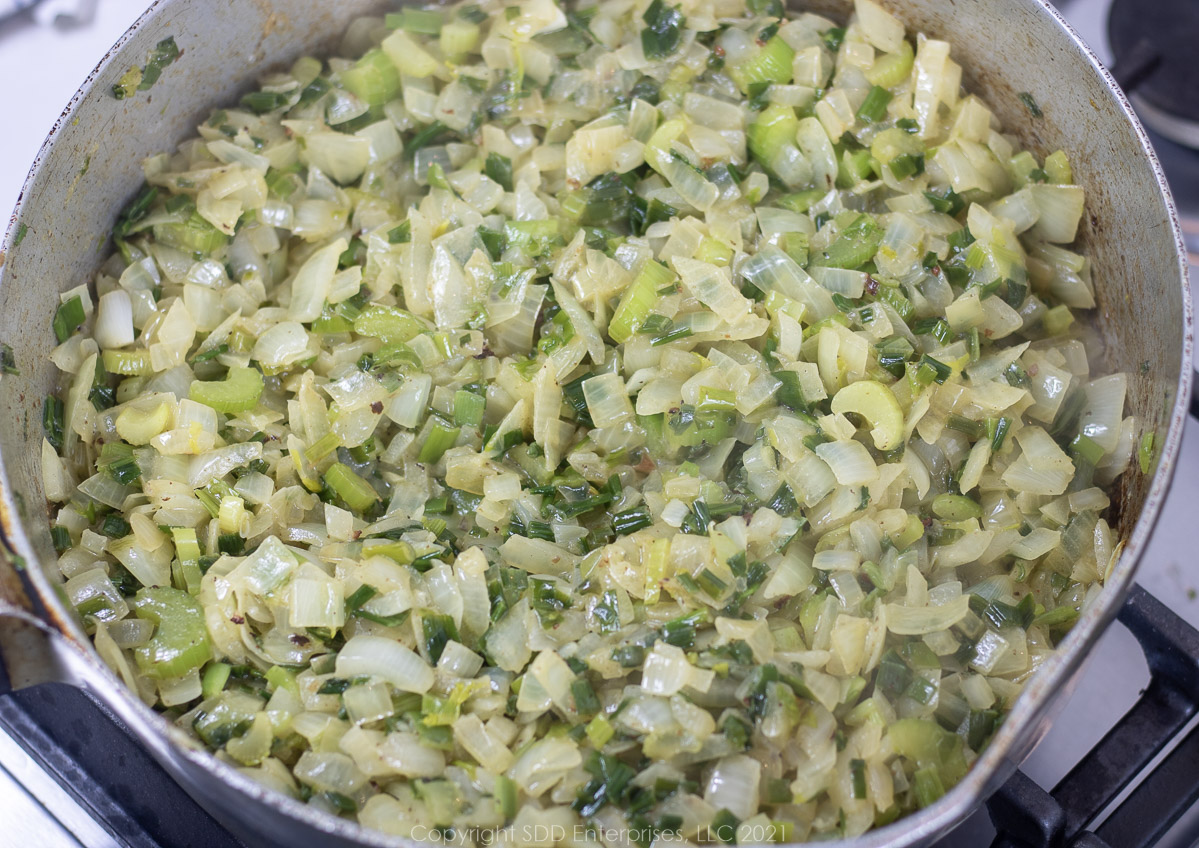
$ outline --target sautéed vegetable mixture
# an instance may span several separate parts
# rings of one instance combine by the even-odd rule
[[[144,162],[146,184],[113,229],[115,251],[92,284],[66,292],[53,321],[64,391],[45,401],[44,477],[65,591],[115,672],[218,756],[283,793],[381,831],[468,844],[594,844],[608,832],[630,843],[792,841],[855,835],[936,801],[966,773],[1029,678],[1096,592],[1119,553],[1104,489],[1130,464],[1139,423],[1124,416],[1125,376],[1095,376],[1084,316],[1095,304],[1088,258],[1071,250],[1085,202],[1066,154],[1021,151],[980,98],[965,93],[948,43],[908,33],[881,5],[859,0],[847,26],[767,0],[610,0],[569,8],[548,0],[490,0],[354,20],[334,59],[302,58],[199,126],[195,138]]]

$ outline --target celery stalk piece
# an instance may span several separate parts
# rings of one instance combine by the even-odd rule
[[[742,90],[748,93],[750,86],[756,83],[769,83],[782,84],[789,83],[792,78],[792,63],[796,53],[781,36],[775,35],[749,59],[731,70],[731,74]]]
[[[454,445],[462,428],[451,426],[435,416],[431,428],[418,456],[418,461],[425,463],[434,463],[440,460],[445,451]]]
[[[350,91],[362,100],[372,106],[380,106],[396,98],[400,90],[400,77],[397,68],[382,50],[374,49],[363,55],[354,66],[342,72],[341,77],[342,84]]]
[[[833,412],[838,414],[855,413],[866,419],[872,426],[871,434],[876,448],[882,451],[893,450],[903,443],[905,434],[903,412],[893,392],[886,386],[876,381],[860,381],[841,388],[834,397],[831,406]]]
[[[180,677],[207,662],[213,654],[202,606],[185,591],[168,587],[152,587],[140,589],[133,603],[137,617],[157,624],[155,634],[148,643],[135,649],[134,655],[140,671],[156,680]]]
[[[650,313],[652,306],[658,299],[658,290],[674,283],[677,278],[667,267],[652,259],[647,260],[632,284],[625,290],[609,324],[608,335],[618,343],[624,343],[638,331]]]
[[[385,344],[406,343],[424,331],[427,327],[420,319],[410,313],[396,307],[382,306],[373,304],[363,309],[354,320],[354,332],[360,335],[381,339]]]
[[[866,73],[867,80],[873,85],[888,89],[893,88],[901,84],[910,77],[914,63],[914,51],[911,43],[905,39],[897,50],[878,57]]]
[[[440,44],[443,54],[452,61],[456,61],[473,51],[480,40],[480,29],[478,24],[463,20],[453,20],[443,25],[440,34]]]
[[[115,425],[118,435],[125,441],[132,445],[146,445],[156,436],[168,428],[172,415],[171,403],[158,403],[152,410],[141,410],[134,407],[126,407],[116,418]]]
[[[110,373],[125,376],[146,376],[154,373],[149,350],[120,351],[112,350],[105,350],[102,354],[104,368]]]
[[[792,108],[779,104],[768,106],[747,129],[747,139],[749,150],[755,159],[789,188],[794,189],[808,183],[812,176],[812,166],[798,148],[797,135],[800,124]]]
[[[202,699],[207,700],[216,696],[223,690],[231,674],[232,667],[226,663],[216,662],[207,666],[202,677]]]
[[[220,412],[232,414],[248,411],[256,406],[263,390],[264,384],[262,374],[254,368],[243,366],[234,366],[229,369],[227,378],[222,381],[193,381],[189,391],[189,399],[205,404]]]
[[[365,480],[343,463],[333,463],[324,474],[324,480],[335,493],[353,510],[359,513],[364,513],[380,500],[378,492]]]

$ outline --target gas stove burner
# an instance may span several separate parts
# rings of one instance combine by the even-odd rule
[[[1130,94],[1138,113],[1145,123],[1165,137],[1189,147],[1199,148],[1199,63],[1195,59],[1195,43],[1199,30],[1199,4],[1193,0],[1113,0],[1108,20],[1109,37],[1114,58],[1113,72],[1121,86]]]

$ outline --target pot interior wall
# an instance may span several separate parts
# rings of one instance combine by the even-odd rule
[[[171,149],[190,136],[215,106],[235,102],[264,72],[286,66],[301,54],[325,55],[335,49],[349,19],[384,9],[382,0],[341,0],[337,3],[313,3],[306,0],[219,0],[159,0],[104,58],[60,118],[39,155],[14,213],[0,263],[0,341],[11,345],[20,373],[0,379],[0,454],[3,464],[0,516],[14,549],[31,561],[54,563],[40,470],[42,399],[57,387],[61,376],[47,358],[57,343],[50,326],[61,292],[92,280],[111,248],[110,231],[118,216],[143,183],[141,163],[148,156]],[[142,65],[159,41],[173,36],[181,54],[152,88],[120,101],[112,95],[112,87],[131,66]],[[72,617],[50,610],[63,626],[82,637]],[[59,577],[48,571],[45,576],[53,583]]]

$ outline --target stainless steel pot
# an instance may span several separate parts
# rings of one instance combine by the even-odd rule
[[[380,10],[380,0],[316,3],[309,0],[158,0],[103,59],[60,117],[33,166],[0,253],[0,340],[12,346],[20,374],[0,378],[0,524],[12,555],[0,565],[0,659],[15,687],[56,680],[82,687],[118,715],[174,777],[213,815],[250,844],[403,845],[264,789],[210,756],[126,689],[97,657],[72,611],[62,600],[57,577],[41,567],[54,561],[40,476],[41,400],[55,385],[50,324],[59,292],[91,278],[105,255],[109,231],[118,213],[141,183],[140,160],[186,139],[211,106],[230,101],[265,70],[332,46],[350,17]],[[950,39],[972,90],[987,98],[1006,127],[1036,152],[1066,149],[1089,200],[1081,237],[1094,265],[1100,329],[1109,368],[1131,374],[1128,405],[1156,434],[1161,456],[1151,477],[1132,470],[1113,499],[1114,524],[1128,544],[1100,599],[1079,621],[1057,654],[1036,674],[996,738],[963,782],[928,809],[848,843],[857,848],[924,844],[953,826],[995,789],[1041,738],[1085,656],[1123,601],[1169,485],[1179,448],[1190,388],[1193,332],[1185,253],[1167,186],[1145,134],[1109,74],[1044,0],[889,0],[910,30]],[[151,90],[119,102],[109,93],[114,82],[165,37],[173,35],[183,54]],[[844,17],[849,0],[817,0],[804,5]],[[1032,93],[1045,116],[1032,117],[1017,95]]]

